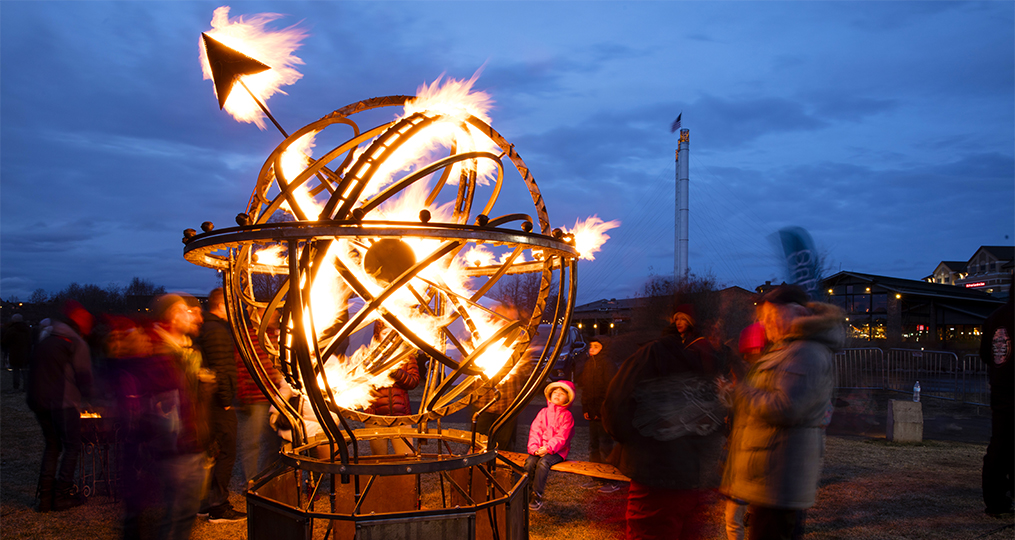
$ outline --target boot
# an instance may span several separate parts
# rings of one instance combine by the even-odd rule
[[[74,483],[70,482],[58,481],[54,492],[52,508],[55,511],[61,511],[82,505],[84,503],[83,499],[79,493],[77,487]]]
[[[37,488],[37,503],[38,501],[37,511],[41,513],[45,513],[52,510],[52,506],[54,491],[54,477],[50,476],[40,475]]]

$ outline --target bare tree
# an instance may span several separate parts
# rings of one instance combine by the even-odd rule
[[[45,290],[41,288],[38,288],[34,290],[29,298],[28,302],[34,304],[43,304],[48,303],[49,297]]]
[[[523,274],[508,275],[501,278],[489,294],[489,297],[503,304],[517,308],[522,315],[526,317],[531,314],[538,298],[541,278],[540,273],[527,273]],[[551,294],[555,294],[555,287],[551,287]]]

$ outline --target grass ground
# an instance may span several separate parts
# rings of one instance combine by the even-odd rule
[[[825,464],[816,506],[808,512],[806,538],[815,540],[848,539],[909,539],[1010,540],[1015,537],[1014,519],[997,520],[983,514],[979,487],[981,460],[986,446],[982,436],[970,435],[970,440],[928,440],[919,444],[898,444],[886,442],[882,436],[828,436]],[[9,380],[3,379],[0,409],[0,537],[7,539],[80,539],[99,540],[119,538],[119,504],[102,495],[93,496],[85,506],[58,513],[37,514],[32,508],[42,442],[38,426],[25,405],[23,393],[11,393]],[[535,540],[595,540],[622,536],[626,488],[608,495],[583,487],[589,478],[554,472],[549,479],[547,501],[542,511],[530,513],[530,537]],[[246,523],[211,524],[199,519],[191,537],[196,540],[245,539]],[[928,404],[925,414],[933,418],[949,418],[959,427],[973,424],[983,413],[954,405]],[[868,427],[883,415],[884,398],[870,398],[862,404],[866,417],[857,417]],[[718,502],[709,513],[710,538],[724,538]],[[573,444],[575,460],[586,457],[587,429],[578,429]],[[233,505],[244,508],[244,497],[234,492]],[[942,419],[945,431],[957,431]],[[527,426],[519,426],[519,435],[524,435]],[[241,488],[235,479],[233,489]]]

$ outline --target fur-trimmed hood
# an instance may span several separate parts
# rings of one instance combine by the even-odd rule
[[[831,304],[816,302],[809,302],[806,307],[810,314],[799,317],[793,320],[789,331],[783,341],[809,340],[822,343],[833,349],[838,349],[844,346],[846,337],[844,312],[838,307]]]

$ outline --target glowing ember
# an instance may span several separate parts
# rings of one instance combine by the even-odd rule
[[[576,248],[580,255],[580,259],[591,260],[595,259],[594,255],[599,252],[601,247],[611,236],[604,233],[609,230],[620,226],[620,221],[614,220],[608,222],[604,222],[597,216],[593,216],[582,222],[577,220],[574,228],[570,230],[564,229],[566,233],[573,235]]]
[[[263,72],[245,76],[242,82],[264,102],[280,90],[281,86],[294,84],[302,75],[293,66],[303,64],[302,60],[293,54],[307,34],[305,30],[293,26],[277,31],[265,29],[267,24],[282,17],[280,14],[266,13],[254,15],[246,19],[242,17],[229,18],[229,6],[223,6],[215,9],[211,23],[213,29],[205,33],[230,48],[256,59],[272,68]],[[256,103],[246,91],[235,91],[230,93],[224,108],[238,121],[253,123],[263,130],[266,126],[264,115]],[[212,72],[204,46],[200,47],[204,79],[212,80]]]

